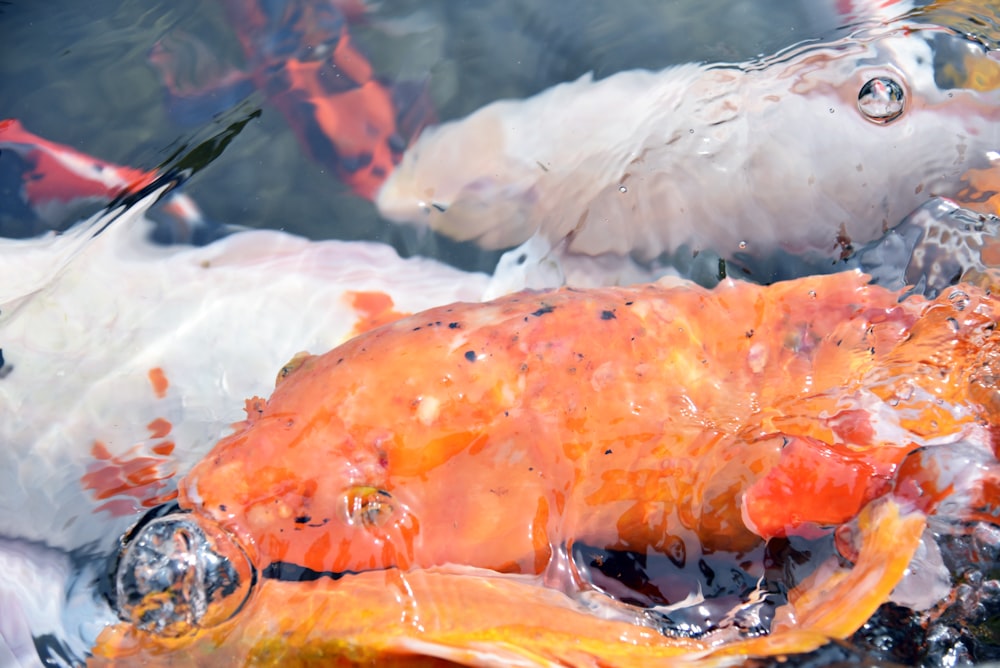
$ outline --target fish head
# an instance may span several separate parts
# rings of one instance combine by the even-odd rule
[[[387,375],[384,370],[367,374],[363,361],[354,368],[337,374],[337,358],[299,354],[279,371],[276,391],[268,401],[256,398],[247,401],[248,418],[235,433],[225,438],[180,482],[179,503],[237,538],[257,567],[275,577],[286,577],[290,569],[299,577],[389,568],[406,564],[419,527],[408,506],[386,489],[386,449],[397,448],[395,431],[379,425],[389,418],[376,416],[394,410],[359,389]],[[322,463],[316,461],[317,452],[322,452]]]
[[[993,52],[949,28],[908,18],[893,23],[863,26],[847,37],[801,43],[772,56],[740,64],[680,65],[657,72],[629,70],[595,81],[589,76],[553,87],[527,99],[498,101],[421,134],[384,185],[375,201],[385,218],[426,226],[446,235],[490,248],[516,246],[538,232],[554,245],[568,238],[567,251],[596,255],[611,252],[650,259],[685,245],[730,257],[737,253],[765,257],[778,249],[828,260],[884,233],[933,195],[955,198],[960,204],[983,211],[997,192],[993,168],[1000,139],[996,134],[998,65]]]
[[[485,248],[500,248],[510,245],[510,235],[527,238],[536,230],[530,213],[535,203],[537,175],[545,170],[544,165],[509,151],[509,112],[517,103],[506,101],[485,107],[464,120],[426,128],[402,158],[378,193],[376,201],[380,214],[390,220],[430,228],[459,241],[474,240]]]

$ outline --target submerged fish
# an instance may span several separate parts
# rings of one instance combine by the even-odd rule
[[[902,597],[929,515],[961,532],[961,520],[993,522],[998,500],[996,446],[999,303],[988,294],[966,285],[932,301],[865,284],[863,274],[852,272],[763,286],[727,281],[711,291],[683,282],[616,289],[522,293],[487,303],[446,305],[370,331],[321,356],[298,356],[282,369],[272,398],[247,401],[247,420],[213,449],[179,484],[178,513],[166,505],[126,535],[111,589],[123,623],[101,635],[94,660],[266,664],[443,660],[480,665],[675,665],[679,660],[719,666],[750,656],[806,651],[854,632],[894,590]],[[811,558],[782,558],[780,545]],[[931,603],[948,592],[944,590],[921,592]]]
[[[517,246],[536,234],[563,252],[593,256],[609,253],[649,260],[681,248],[714,251],[726,259],[739,255],[763,258],[779,250],[827,262],[848,255],[855,245],[876,239],[931,196],[947,196],[968,207],[993,210],[998,181],[994,165],[1000,145],[997,62],[980,44],[932,23],[903,20],[884,26],[876,22],[841,40],[799,45],[765,60],[741,64],[681,65],[658,72],[631,70],[596,80],[590,74],[523,100],[498,100],[464,118],[424,130],[378,194],[379,211],[389,219],[425,225],[456,239],[472,240],[489,249]],[[938,55],[949,58],[961,53],[967,77],[944,77]],[[899,9],[905,3],[865,3]],[[941,16],[926,8],[923,20]]]
[[[256,0],[228,0],[222,4],[242,45],[247,64],[245,71],[228,71],[211,84],[198,87],[181,84],[176,73],[179,57],[177,39],[161,41],[153,50],[152,60],[162,72],[175,104],[188,108],[219,105],[219,100],[239,99],[257,88],[283,115],[312,159],[329,168],[363,198],[371,199],[400,158],[408,136],[417,132],[433,113],[418,91],[407,97],[399,86],[390,86],[379,79],[367,58],[356,48],[349,29],[349,20],[359,20],[366,8],[359,0],[261,2]],[[181,44],[186,51],[204,51],[198,44]],[[402,98],[407,109],[401,114],[397,104]]]
[[[2,235],[8,237],[32,236],[51,229],[62,228],[84,204],[106,205],[117,199],[138,194],[155,183],[158,176],[156,172],[115,165],[80,152],[68,146],[47,140],[30,132],[16,119],[0,120],[0,154],[6,162],[17,158],[21,162],[17,190],[23,209],[17,217],[16,229],[0,228]],[[170,217],[175,236],[190,238],[207,223],[197,205],[183,193],[174,192],[167,196],[159,210]],[[30,221],[33,217],[41,221],[42,226],[33,226]]]

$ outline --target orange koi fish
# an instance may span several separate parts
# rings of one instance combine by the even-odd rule
[[[408,100],[412,128],[404,118],[402,129],[398,123],[394,89],[377,79],[369,60],[355,47],[348,24],[363,17],[365,7],[357,0],[258,2],[251,0],[230,0],[222,3],[242,45],[248,65],[246,72],[230,73],[208,91],[186,90],[175,81],[169,42],[162,42],[153,49],[152,61],[159,66],[175,98],[189,101],[216,96],[219,86],[245,94],[254,88],[262,91],[270,103],[279,109],[312,159],[329,168],[359,195],[371,200],[400,157],[407,142],[402,135],[414,133],[433,115],[425,99]]]
[[[517,294],[488,303],[445,305],[369,331],[321,356],[298,356],[281,370],[273,397],[247,401],[247,420],[224,439],[179,483],[179,511],[142,522],[125,539],[112,590],[123,623],[104,632],[95,649],[95,663],[130,661],[304,665],[319,661],[428,665],[444,660],[471,665],[727,665],[742,657],[806,651],[856,631],[900,583],[921,542],[927,517],[994,522],[1000,500],[997,473],[997,299],[969,285],[930,301],[866,284],[864,274],[852,272],[763,286],[727,281],[711,291],[685,283]],[[815,555],[805,570],[782,565],[774,546],[804,542]]]
[[[798,45],[766,59],[746,63],[686,64],[659,71],[627,70],[596,81],[590,74],[522,100],[499,100],[461,118],[424,130],[378,194],[377,205],[386,218],[428,227],[459,240],[471,240],[486,248],[510,248],[538,236],[566,253],[586,256],[623,255],[646,261],[683,249],[710,250],[726,258],[764,259],[785,251],[828,266],[862,244],[877,238],[932,196],[944,196],[981,212],[997,212],[1000,66],[983,45],[948,25],[955,19],[937,3],[884,26],[887,17],[901,15],[911,2],[838,2],[838,8],[856,31],[847,38]],[[996,25],[995,15],[975,21],[981,33]],[[960,72],[947,66],[960,61]]]

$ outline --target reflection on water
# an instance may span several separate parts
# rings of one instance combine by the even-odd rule
[[[273,373],[302,350],[325,351],[353,334],[403,314],[524,284],[552,269],[509,255],[499,281],[419,258],[404,262],[384,246],[307,242],[278,233],[238,234],[200,249],[168,248],[148,243],[142,196],[167,181],[181,183],[213,224],[204,242],[236,226],[285,230],[315,239],[388,241],[402,253],[431,256],[467,269],[491,270],[500,253],[385,221],[332,164],[307,154],[309,124],[289,113],[266,75],[247,83],[241,76],[260,66],[223,5],[193,2],[16,2],[0,3],[0,118],[19,118],[31,132],[109,161],[165,174],[121,202],[139,205],[106,228],[107,219],[50,240],[0,244],[0,411],[18,417],[0,426],[6,459],[0,475],[0,660],[34,665],[38,652],[52,664],[77,662],[113,615],[95,589],[108,586],[107,558],[136,514],[172,498],[175,482],[233,422],[243,419],[242,398],[271,394]],[[808,0],[726,2],[628,0],[609,7],[587,0],[494,3],[402,0],[378,3],[366,16],[338,13],[385,86],[425,93],[441,122],[462,117],[499,98],[523,98],[591,72],[600,80],[624,70],[698,61],[731,63],[770,54],[805,40],[843,38],[842,18]],[[861,649],[827,648],[826,659],[852,658],[881,649],[890,657],[953,660],[998,658],[990,632],[998,602],[990,569],[997,559],[995,527],[982,523],[964,533],[941,526],[914,563],[932,572],[897,600],[939,589],[941,578],[955,577],[974,603],[954,603],[916,633],[930,639],[913,648],[897,637],[913,621],[884,608],[854,639]],[[845,237],[834,268],[862,267],[881,285],[936,296],[960,278],[994,287],[996,220],[933,198],[892,232],[863,245]],[[715,587],[750,621],[726,619],[727,611],[704,606],[665,611],[650,626],[698,635],[721,619],[751,635],[770,628],[774,606],[785,604],[787,592],[760,588],[760,564],[738,566],[710,585],[719,562],[699,559],[699,591],[684,585],[666,595],[652,579],[670,563],[639,563],[634,552],[603,545],[577,558],[598,590],[619,592],[621,600],[662,606]],[[923,17],[955,27],[928,41],[946,60],[936,63],[932,85],[992,92],[996,85],[992,53],[998,31],[987,9],[959,2],[924,8]],[[642,251],[674,250],[676,267],[707,284],[734,270],[774,278],[790,278],[819,268],[785,249],[757,256],[761,238],[739,236],[728,262],[686,244]],[[855,87],[845,104],[883,126],[908,112],[907,83],[882,74]],[[0,151],[0,224],[11,235],[42,223],[19,196],[23,153]],[[793,569],[809,555],[772,542],[764,562],[771,569]],[[809,68],[811,48],[787,51],[771,64]],[[190,107],[180,108],[178,90],[199,91]],[[613,196],[635,196],[638,186],[615,183]],[[267,46],[281,53],[288,35],[274,34]],[[143,586],[162,580],[162,568],[144,573]],[[514,602],[523,583],[502,582]],[[57,226],[70,224],[87,209],[73,209]],[[817,164],[838,152],[835,145],[812,158]],[[172,49],[169,68],[153,61]],[[605,277],[628,269],[600,265]],[[989,201],[989,179],[976,194]],[[247,12],[274,4],[246,2]],[[976,139],[1000,146],[986,131]],[[186,555],[172,543],[163,553]],[[192,583],[170,580],[178,592]],[[934,192],[914,192],[920,202]]]

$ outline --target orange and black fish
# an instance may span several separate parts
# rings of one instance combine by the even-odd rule
[[[303,147],[314,160],[330,169],[361,196],[371,200],[402,154],[408,136],[412,136],[434,116],[426,96],[418,93],[405,96],[406,120],[401,121],[397,102],[406,86],[389,86],[377,77],[370,62],[354,43],[349,24],[362,18],[366,8],[355,0],[258,2],[253,0],[228,0],[222,4],[242,46],[247,66],[245,71],[228,73],[210,90],[185,90],[173,74],[176,47],[168,39],[155,46],[150,58],[159,67],[175,99],[198,102],[216,94],[218,88],[230,89],[237,97],[256,87],[284,116]]]

